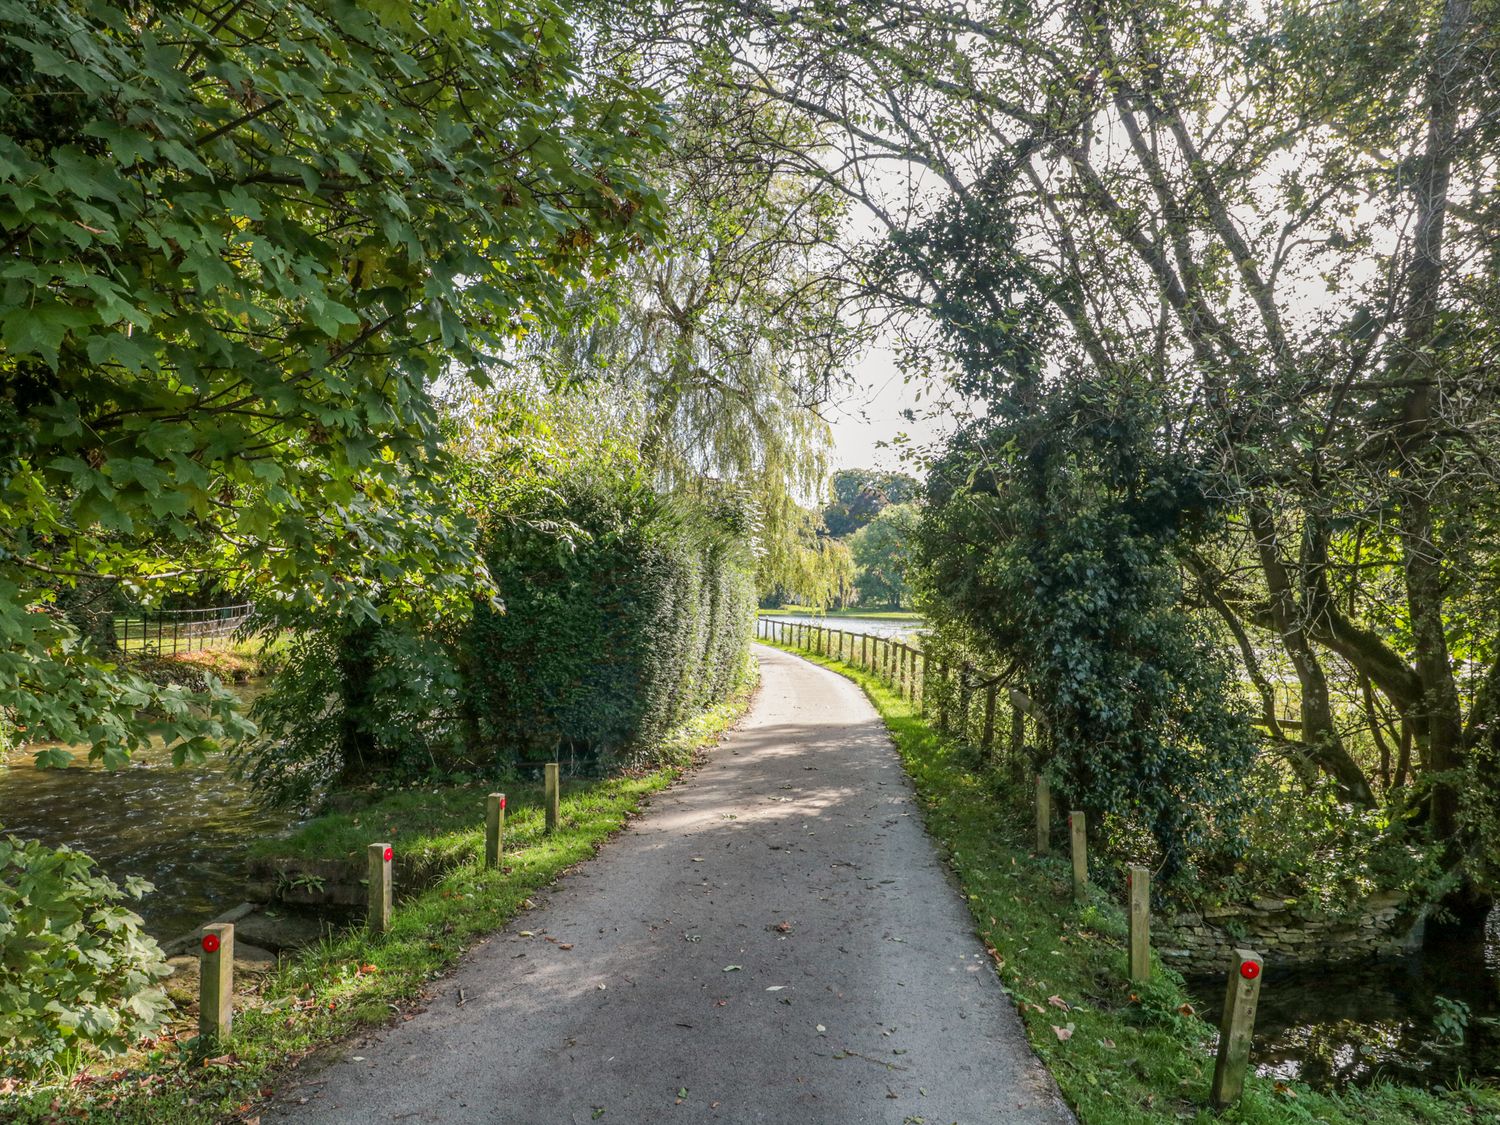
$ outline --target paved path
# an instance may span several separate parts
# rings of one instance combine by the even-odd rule
[[[757,647],[764,683],[747,718],[686,781],[655,797],[651,809],[589,863],[563,879],[528,913],[471,953],[453,976],[438,983],[427,1011],[348,1050],[346,1058],[287,1091],[266,1118],[276,1121],[616,1125],[707,1120],[795,1125],[1066,1123],[1074,1121],[1034,1054],[973,933],[969,916],[922,829],[913,793],[878,717],[858,688],[843,678],[775,650]]]

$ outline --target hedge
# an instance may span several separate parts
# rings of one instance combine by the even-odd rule
[[[600,771],[653,759],[667,733],[695,713],[729,694],[744,669],[755,607],[751,560],[732,505],[660,495],[639,482],[580,477],[561,480],[542,508],[523,519],[497,519],[486,531],[484,552],[504,607],[478,609],[463,638],[461,659],[465,684],[465,719],[470,749],[514,767],[559,756],[577,771]]]

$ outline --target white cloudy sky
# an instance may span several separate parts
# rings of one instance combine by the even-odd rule
[[[949,433],[954,426],[947,408],[934,408],[936,398],[931,387],[906,382],[896,364],[896,357],[888,346],[875,346],[852,368],[850,383],[825,410],[834,438],[833,468],[873,468],[918,474],[911,463],[903,463],[901,437],[908,438],[911,446],[925,447]],[[914,420],[902,416],[907,409],[914,413]]]

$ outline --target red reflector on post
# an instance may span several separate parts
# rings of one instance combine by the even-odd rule
[[[386,862],[390,862],[393,857],[393,848],[389,846],[385,848],[383,857]]]
[[[218,935],[210,933],[203,936],[201,944],[204,952],[211,953],[217,952],[220,948],[220,939]]]
[[[1253,980],[1258,976],[1261,970],[1261,966],[1255,962],[1246,960],[1240,964],[1239,971],[1241,976],[1248,980]]]
[[[499,804],[501,809],[505,809],[507,805],[507,798],[502,795]]]

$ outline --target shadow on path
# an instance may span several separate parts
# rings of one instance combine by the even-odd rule
[[[427,1011],[348,1050],[346,1057],[283,1095],[267,1120],[306,1122],[636,1123],[699,1120],[795,1125],[1072,1123],[989,965],[970,918],[921,826],[911,787],[879,719],[857,685],[777,650],[756,647],[764,681],[747,719],[684,782],[656,796],[648,811],[590,862],[563,878],[528,912],[470,953],[454,975],[436,984]]]

